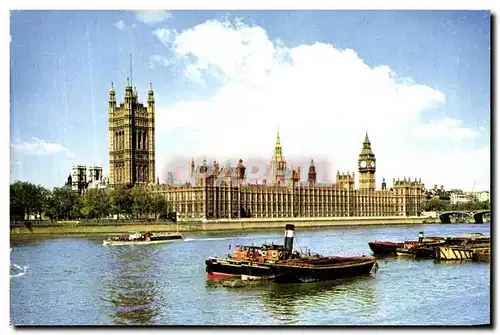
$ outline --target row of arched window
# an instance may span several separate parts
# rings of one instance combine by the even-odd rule
[[[147,131],[145,130],[136,129],[134,132],[134,137],[135,149],[142,150],[147,150]],[[113,149],[116,150],[123,150],[125,149],[124,138],[124,132],[123,130],[121,131],[116,131],[114,135],[114,139],[113,143],[114,143]]]
[[[136,172],[136,181],[139,182],[147,182],[148,180],[148,169],[147,165],[138,165],[137,164],[135,174]]]
[[[116,164],[115,167],[115,171],[116,181],[120,183],[125,181],[124,166],[123,164]]]

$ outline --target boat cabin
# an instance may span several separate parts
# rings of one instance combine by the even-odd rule
[[[233,260],[241,261],[242,260],[249,260],[259,262],[274,262],[280,260],[284,260],[286,256],[285,254],[285,250],[283,245],[270,244],[264,244],[261,246],[253,246],[237,245],[233,253],[230,258]],[[291,256],[294,258],[299,258],[299,251],[294,251]]]

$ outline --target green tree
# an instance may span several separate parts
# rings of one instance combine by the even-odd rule
[[[484,210],[488,210],[492,209],[489,207],[491,206],[489,201],[482,201],[484,202],[480,202],[480,209]]]
[[[449,208],[447,204],[443,201],[437,198],[430,198],[432,199],[424,200],[423,203],[423,207],[425,211],[441,211],[448,210]]]
[[[84,194],[82,198],[82,208],[81,210],[83,215],[88,218],[94,218],[99,219],[108,216],[110,212],[111,208],[110,200],[108,194],[105,190],[101,189],[87,189]]]
[[[132,212],[137,218],[148,217],[151,212],[152,214],[152,195],[145,187],[137,186],[131,189],[131,195],[133,199]]]
[[[29,219],[29,216],[33,214],[37,214],[41,216],[43,212],[44,204],[47,200],[49,194],[48,190],[41,186],[26,182],[18,181],[10,185],[10,202],[11,216],[25,219]]]
[[[117,187],[112,190],[109,195],[110,199],[112,213],[119,215],[132,215],[133,198],[131,192],[129,188],[125,186],[122,187]]]
[[[59,188],[54,188],[50,196],[46,199],[44,208],[46,215],[52,219],[72,219],[77,218],[81,215],[82,201],[81,197],[70,189],[65,187]]]
[[[158,193],[153,193],[152,196],[152,211],[155,220],[159,217],[166,217],[171,211],[171,209],[169,205],[164,196]]]

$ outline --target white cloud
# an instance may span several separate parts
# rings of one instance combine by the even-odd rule
[[[168,11],[164,10],[145,10],[143,11],[136,11],[135,14],[137,20],[144,23],[149,24],[154,24],[162,22],[170,18],[172,14]]]
[[[438,121],[434,121],[430,123],[421,125],[420,129],[419,129],[417,134],[420,138],[427,139],[434,139],[447,138],[458,141],[466,139],[475,138],[479,136],[479,132],[471,128],[461,127],[463,121],[449,117],[446,117]]]
[[[24,141],[19,141],[16,143],[11,143],[12,148],[20,153],[28,155],[39,155],[37,156],[60,154],[65,154],[69,158],[75,157],[74,153],[66,147],[59,143],[54,142],[50,142],[34,137],[30,140]]]
[[[124,30],[128,28],[135,28],[136,26],[136,24],[133,24],[129,25],[122,20],[119,20],[114,24],[116,28],[121,29],[119,30]]]
[[[126,28],[127,27],[126,23],[122,20],[120,20],[116,22],[115,25],[117,28],[122,30]]]
[[[284,153],[287,158],[303,161],[326,159],[330,162],[331,180],[336,169],[357,171],[357,159],[367,129],[377,158],[377,185],[381,183],[383,177],[391,183],[393,177],[405,176],[420,177],[428,186],[434,183],[451,187],[467,187],[470,178],[482,180],[485,188],[489,183],[489,164],[463,159],[459,149],[450,150],[446,145],[450,139],[449,134],[442,136],[442,146],[429,145],[419,142],[422,133],[420,117],[423,111],[445,103],[445,94],[427,85],[416,83],[410,78],[400,77],[386,65],[369,67],[353,49],[337,49],[334,45],[319,43],[309,45],[285,46],[281,41],[272,41],[261,27],[229,22],[209,21],[174,35],[161,29],[154,33],[168,47],[173,49],[178,60],[185,66],[184,75],[198,82],[216,83],[214,94],[204,99],[183,101],[169,106],[157,105],[157,132],[161,137],[178,128],[202,130],[190,132],[190,141],[197,144],[191,147],[188,155],[244,158],[248,155],[256,155],[267,161],[271,158],[277,126],[279,126]],[[179,147],[178,151],[162,139],[157,145],[158,162],[187,149]],[[473,130],[447,120],[444,127],[465,140],[472,138]],[[489,146],[478,149],[468,149],[467,154],[484,162],[489,158]],[[456,174],[449,173],[451,165]]]
[[[150,58],[150,62],[149,67],[152,69],[154,69],[157,63],[158,64],[159,64],[166,67],[172,64],[173,62],[166,57],[165,56],[157,55],[152,55]]]
[[[173,41],[177,35],[176,29],[160,28],[153,31],[153,35],[155,35],[165,46],[170,47]]]

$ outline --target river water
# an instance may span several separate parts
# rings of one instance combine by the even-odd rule
[[[102,245],[102,237],[33,238],[11,241],[10,315],[12,325],[459,325],[490,324],[490,264],[467,261],[436,262],[432,260],[413,260],[401,257],[386,257],[379,259],[379,270],[367,276],[321,283],[293,284],[280,284],[266,283],[240,288],[226,288],[206,281],[204,260],[211,256],[222,256],[228,252],[229,245],[271,242],[283,243],[283,230],[228,233],[199,233],[185,234],[186,241],[155,245],[106,247]],[[327,255],[349,255],[372,254],[367,243],[373,240],[392,240],[417,239],[419,230],[428,235],[457,235],[479,232],[489,236],[490,224],[428,224],[317,229],[296,229],[295,247],[309,247],[312,251]]]

